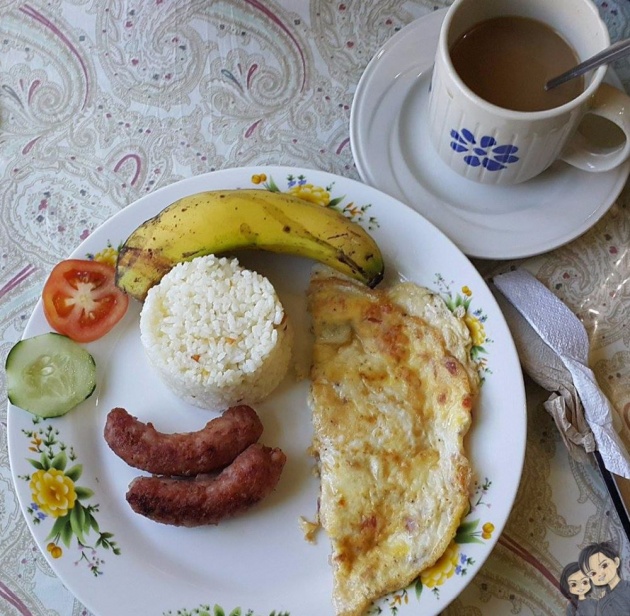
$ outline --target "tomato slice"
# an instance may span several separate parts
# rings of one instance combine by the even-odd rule
[[[49,324],[56,331],[78,342],[91,342],[105,335],[119,322],[126,312],[129,301],[128,296],[115,286],[115,268],[105,263],[90,260],[70,259],[61,262],[54,267],[44,286],[42,294],[44,313]]]

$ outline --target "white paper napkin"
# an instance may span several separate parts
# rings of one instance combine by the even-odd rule
[[[531,274],[522,268],[493,277],[494,285],[517,311],[503,310],[517,345],[523,366],[530,376],[547,390],[556,392],[545,405],[552,414],[569,449],[579,444],[587,452],[598,450],[606,468],[611,472],[630,479],[630,454],[614,428],[614,409],[600,388],[592,371],[588,366],[589,343],[587,333],[583,325],[565,304]]]

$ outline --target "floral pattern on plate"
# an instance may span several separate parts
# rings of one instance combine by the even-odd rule
[[[211,606],[209,605],[202,605],[191,610],[184,609],[178,610],[175,612],[172,611],[164,612],[163,616],[257,616],[255,612],[249,609],[245,610],[238,607],[228,612],[218,605]],[[274,610],[268,616],[290,616],[289,612],[278,612]]]
[[[486,334],[485,326],[488,316],[482,308],[472,308],[473,292],[469,286],[464,285],[459,292],[452,290],[453,283],[448,283],[444,277],[438,273],[435,277],[435,286],[447,306],[456,317],[462,318],[470,333],[472,341],[471,358],[477,367],[482,383],[491,372],[487,360],[487,345],[493,342]]]
[[[84,467],[78,463],[74,449],[60,440],[60,431],[53,424],[34,416],[32,429],[21,431],[28,439],[29,451],[40,456],[26,458],[36,471],[32,473],[18,477],[28,483],[32,499],[27,511],[35,525],[46,524],[50,529],[45,539],[48,543],[46,547],[52,558],[58,559],[68,555],[64,548],[71,548],[74,540],[78,551],[78,558],[75,564],[86,564],[95,577],[101,575],[104,560],[99,554],[99,550],[110,550],[115,555],[120,555],[121,551],[110,532],[101,531],[95,515],[99,510],[99,503],[85,503],[95,495],[93,489],[78,484]]]

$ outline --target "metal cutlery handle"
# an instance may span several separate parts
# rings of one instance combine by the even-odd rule
[[[625,56],[630,54],[630,39],[624,39],[612,45],[606,49],[564,73],[548,81],[545,86],[546,90],[552,89],[601,65],[612,62]]]

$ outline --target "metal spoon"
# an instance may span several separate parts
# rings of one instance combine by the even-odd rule
[[[545,85],[545,90],[550,90],[601,65],[612,62],[630,54],[630,39],[625,39],[615,43],[606,49],[583,62],[566,72],[548,81]]]

